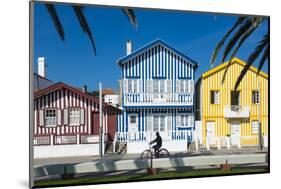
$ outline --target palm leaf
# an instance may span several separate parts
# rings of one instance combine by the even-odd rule
[[[233,48],[238,41],[248,29],[252,26],[253,20],[253,18],[252,17],[248,17],[250,18],[246,18],[248,19],[243,23],[242,24],[238,30],[232,37],[225,48],[222,59],[222,62],[224,62],[226,58]]]
[[[47,10],[50,15],[56,29],[62,41],[66,40],[65,39],[64,29],[61,23],[56,10],[54,5],[52,4],[45,4],[45,6]]]
[[[260,72],[262,67],[263,67],[264,64],[266,59],[268,59],[269,51],[269,46],[267,45],[265,50],[264,51],[264,52],[260,61],[259,64],[257,75],[259,75]]]
[[[218,44],[213,52],[211,59],[211,60],[210,64],[213,65],[216,59],[219,52],[223,46],[226,40],[233,31],[247,18],[245,17],[239,17],[235,23],[232,27],[221,40]]]
[[[85,32],[87,34],[91,42],[94,52],[95,56],[96,54],[96,48],[94,39],[93,35],[89,26],[86,18],[83,12],[83,7],[81,6],[75,6],[77,5],[73,6],[72,7],[75,13],[81,27],[84,33]]]
[[[129,21],[132,25],[133,27],[137,28],[138,24],[137,23],[137,19],[133,10],[133,9],[126,8],[122,8],[122,12],[125,14]]]
[[[237,53],[238,51],[245,41],[256,29],[262,22],[264,19],[260,17],[255,17],[257,18],[254,18],[252,25],[242,36],[238,43],[238,44],[234,50],[233,51],[230,57],[229,62],[224,72],[222,80],[222,84],[225,81],[226,75],[229,68],[233,59]]]
[[[264,49],[268,44],[268,35],[267,33],[259,43],[258,45],[249,57],[246,65],[241,72],[235,84],[234,90],[236,90],[244,77],[249,69],[253,63],[259,56]]]

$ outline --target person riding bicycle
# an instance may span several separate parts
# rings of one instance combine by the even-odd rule
[[[159,150],[162,146],[162,139],[159,133],[160,132],[156,132],[156,138],[149,143],[150,144],[156,143],[157,144],[151,147],[155,150],[154,151],[157,158],[159,155]]]

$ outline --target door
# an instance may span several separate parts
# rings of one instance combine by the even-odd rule
[[[137,133],[138,131],[138,114],[129,114],[128,119],[128,128],[129,136],[130,140],[136,140],[138,135]]]
[[[240,122],[236,121],[232,121],[234,122],[231,122],[231,145],[239,146],[240,144]]]
[[[211,121],[207,122],[207,128],[206,132],[207,132],[206,136],[208,137],[205,139],[209,141],[209,144],[215,144],[215,123],[214,121]]]
[[[94,135],[99,135],[100,133],[99,134],[100,129],[99,112],[92,112],[91,124],[92,126],[92,131]]]

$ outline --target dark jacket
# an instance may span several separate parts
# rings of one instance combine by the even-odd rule
[[[158,135],[154,141],[153,139],[153,143],[157,143],[155,144],[160,147],[162,146],[162,139],[160,135],[159,136]]]

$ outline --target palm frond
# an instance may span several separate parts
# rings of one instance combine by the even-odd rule
[[[76,6],[72,6],[73,9],[75,13],[81,27],[84,33],[85,32],[87,34],[91,42],[94,52],[95,56],[96,54],[96,48],[94,39],[93,35],[89,26],[86,18],[83,12],[83,7],[81,6],[74,5]]]
[[[224,62],[226,58],[238,41],[242,36],[252,25],[253,18],[252,17],[248,17],[250,18],[247,18],[245,22],[243,22],[241,26],[240,26],[238,30],[232,37],[225,48],[222,59],[222,62]]]
[[[254,18],[254,19],[251,27],[246,31],[245,32],[240,39],[237,46],[236,47],[233,51],[229,59],[229,62],[224,72],[222,80],[222,84],[225,81],[226,75],[229,68],[233,59],[237,53],[238,51],[245,41],[256,29],[263,21],[264,19],[261,17],[258,17]]]
[[[219,52],[223,46],[226,40],[233,31],[247,18],[245,17],[239,17],[235,23],[232,27],[221,40],[218,44],[213,52],[210,63],[211,65],[211,67],[214,63],[216,59]]]
[[[126,16],[131,24],[134,28],[138,28],[136,27],[138,26],[137,19],[133,10],[134,9],[126,8],[122,8],[122,11]]]
[[[264,51],[264,52],[260,61],[259,64],[257,75],[259,75],[260,72],[262,67],[263,67],[263,66],[265,62],[267,58],[268,60],[269,50],[269,45],[267,45],[265,50]]]
[[[268,35],[267,33],[259,43],[258,45],[249,57],[246,65],[241,72],[235,84],[234,90],[236,90],[244,77],[249,69],[253,63],[259,56],[264,49],[268,44]]]
[[[63,29],[62,23],[61,23],[56,10],[55,6],[52,4],[45,4],[45,6],[47,10],[50,15],[56,29],[62,41],[66,40],[65,39],[64,28]]]

